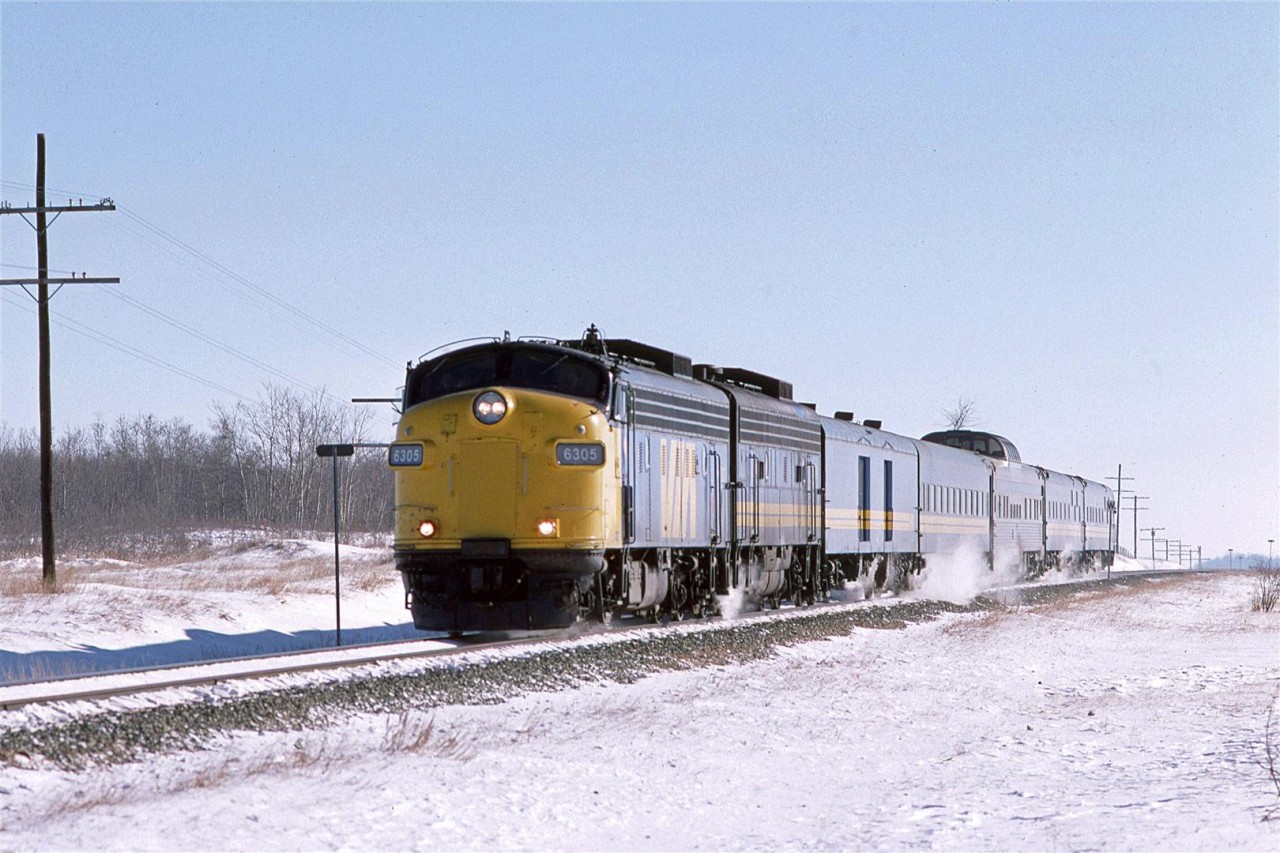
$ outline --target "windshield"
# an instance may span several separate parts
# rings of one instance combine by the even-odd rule
[[[451,354],[415,367],[411,372],[406,386],[405,405],[409,407],[425,401],[452,394],[497,385],[501,385],[543,391],[585,399],[603,404],[607,400],[608,374],[604,367],[577,355],[558,351],[505,346],[478,351],[474,350]]]

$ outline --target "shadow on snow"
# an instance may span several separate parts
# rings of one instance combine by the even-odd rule
[[[90,646],[58,651],[45,650],[22,653],[0,649],[0,686],[27,681],[38,681],[151,667],[161,667],[267,654],[334,648],[336,633],[332,630],[310,630],[288,633],[267,630],[244,634],[229,634],[194,628],[186,630],[186,639],[117,649]],[[425,639],[440,635],[416,630],[410,622],[369,627],[344,628],[342,633],[343,647],[408,639]]]

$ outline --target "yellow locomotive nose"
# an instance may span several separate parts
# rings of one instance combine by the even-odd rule
[[[463,540],[477,538],[509,539],[514,547],[556,547],[603,548],[608,537],[606,506],[617,483],[617,464],[609,465],[611,432],[603,415],[589,404],[562,397],[506,388],[444,398],[416,406],[401,419],[394,448],[421,445],[420,462],[417,454],[404,456],[418,464],[392,465],[396,473],[396,547],[414,549],[458,548]]]
[[[620,474],[614,434],[604,413],[592,402],[535,390],[498,386],[462,392],[422,402],[403,413],[389,458],[396,476],[395,549],[417,625],[446,630],[454,624],[485,624],[484,611],[496,628],[528,623],[530,627],[547,627],[540,618],[513,618],[509,610],[531,599],[530,585],[562,584],[563,614],[554,618],[569,625],[576,617],[580,587],[602,567],[604,549],[622,538],[615,521],[619,516]],[[441,609],[468,609],[465,620]]]

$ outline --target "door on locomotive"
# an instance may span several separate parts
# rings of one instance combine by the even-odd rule
[[[717,566],[723,565],[723,532],[726,525],[723,492],[723,460],[729,449],[728,404],[722,392],[692,378],[692,364],[686,357],[626,339],[602,339],[602,343],[614,365],[613,423],[618,435],[625,520],[622,542],[607,554],[607,568],[601,582],[609,611],[679,618],[688,611],[698,615],[715,608]]]
[[[743,369],[698,365],[695,376],[721,389],[730,401],[730,454],[729,563],[723,587],[742,590],[755,603],[770,604],[787,597],[797,602],[814,600],[819,594],[819,567],[822,549],[819,470],[821,464],[822,442],[818,416],[813,410],[792,400],[791,383]]]
[[[630,383],[622,381],[616,381],[611,408],[611,415],[619,434],[618,446],[621,457],[621,471],[622,543],[624,548],[635,541],[636,511],[635,500],[636,464],[636,432],[630,427],[633,414],[632,397]]]

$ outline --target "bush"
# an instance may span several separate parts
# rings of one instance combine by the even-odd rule
[[[61,431],[55,438],[53,488],[56,546],[59,552],[130,557],[160,541],[169,552],[186,551],[185,530],[251,527],[324,529],[332,524],[333,491],[331,462],[316,457],[315,445],[339,440],[368,445],[385,430],[367,409],[354,409],[319,392],[309,395],[267,384],[257,402],[215,407],[211,430],[203,432],[178,418],[167,422],[148,414]],[[39,554],[41,546],[39,441],[34,430],[14,431],[0,423],[0,556]],[[392,528],[393,480],[384,453],[369,451],[340,464],[339,500],[344,527],[352,531],[386,532]]]
[[[1255,566],[1256,575],[1254,583],[1251,602],[1252,610],[1262,612],[1271,612],[1280,602],[1280,570],[1269,564]]]

